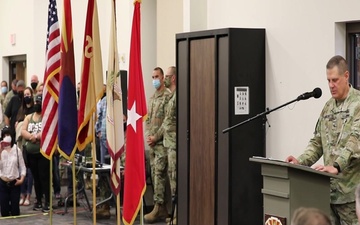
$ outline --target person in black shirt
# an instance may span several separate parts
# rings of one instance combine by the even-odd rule
[[[25,82],[23,80],[19,80],[16,85],[16,94],[12,97],[5,111],[5,124],[10,127],[12,135],[13,140],[15,140],[15,124],[17,121],[17,115],[20,108],[22,104],[25,86]]]

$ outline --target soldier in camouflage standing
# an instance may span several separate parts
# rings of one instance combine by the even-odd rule
[[[320,115],[315,129],[314,136],[310,141],[303,154],[296,158],[292,156],[287,157],[286,161],[291,163],[309,166],[313,165],[322,155],[324,160],[324,165],[314,165],[313,168],[320,171],[342,175],[337,179],[331,178],[330,187],[330,203],[332,224],[337,225],[353,225],[358,224],[355,209],[355,191],[356,187],[360,182],[360,119],[360,92],[352,87],[349,83],[349,73],[346,60],[340,56],[334,56],[328,62],[326,68],[328,83],[332,97],[325,105]]]
[[[167,157],[167,152],[163,144],[163,139],[162,135],[157,135],[157,133],[162,124],[165,117],[165,112],[168,96],[170,92],[164,85],[164,75],[163,71],[160,67],[156,67],[152,72],[153,85],[156,90],[152,97],[150,99],[148,105],[148,116],[146,122],[146,141],[150,148],[149,151],[151,171],[154,191],[154,207],[152,211],[144,216],[145,223],[153,223],[162,219],[165,219],[168,215],[165,203],[165,185],[166,179]],[[154,139],[155,134],[159,138],[155,141]]]
[[[163,146],[167,149],[168,159],[168,175],[170,183],[171,193],[173,199],[175,198],[177,185],[176,182],[176,165],[177,161],[176,156],[176,152],[177,148],[176,143],[176,117],[177,119],[176,112],[176,67],[172,66],[168,68],[167,73],[165,79],[165,86],[172,92],[169,96],[169,100],[166,112],[164,123],[163,122],[164,127]],[[174,214],[172,220],[173,220],[171,224],[177,224],[176,219],[176,213],[174,208]],[[171,221],[167,221],[169,225]]]
[[[150,137],[153,140],[158,140],[163,136],[163,144],[167,151],[168,167],[167,171],[170,183],[171,193],[174,200],[176,192],[176,161],[177,163],[176,156],[176,67],[170,66],[167,71],[164,82],[166,88],[170,89],[169,100],[166,109],[165,118],[161,127],[155,135]],[[172,224],[176,224],[176,216],[173,218]],[[167,219],[168,224],[170,224],[171,217]]]

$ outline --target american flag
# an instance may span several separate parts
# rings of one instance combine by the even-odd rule
[[[60,61],[61,57],[60,50],[60,45],[61,41],[60,34],[57,11],[56,0],[49,0],[48,19],[47,37],[46,48],[46,65],[44,77],[44,81],[42,109],[42,127],[41,148],[41,152],[47,159],[51,159],[51,157],[55,150],[57,146],[58,118],[58,107],[59,85],[59,74],[61,66]]]

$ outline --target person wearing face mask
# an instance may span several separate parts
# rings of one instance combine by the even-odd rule
[[[2,106],[4,103],[5,97],[8,92],[8,85],[7,81],[3,80],[1,83],[1,89],[0,102]]]
[[[1,132],[0,153],[0,202],[1,214],[3,217],[20,215],[19,201],[20,197],[20,187],[24,180],[26,174],[26,170],[23,158],[22,153],[18,148],[11,137],[11,131],[8,127],[4,127]]]
[[[15,141],[15,125],[17,121],[17,115],[22,104],[23,100],[25,86],[25,82],[23,80],[19,80],[16,85],[16,94],[13,96],[8,104],[4,113],[5,117],[5,124],[10,127],[12,133],[12,137]]]
[[[34,112],[34,97],[32,88],[28,87],[26,87],[24,91],[24,95],[21,107],[20,108],[17,115],[17,121],[15,125],[16,131],[16,136],[15,134],[17,144],[22,152],[23,152],[24,139],[22,138],[21,133],[22,126],[24,118],[28,115]],[[21,197],[19,203],[21,205],[27,206],[30,205],[30,201],[32,190],[33,183],[33,179],[31,171],[28,166],[27,164],[27,174],[24,182],[21,186]]]
[[[25,145],[27,153],[28,163],[32,174],[34,179],[34,184],[36,196],[36,202],[33,209],[36,210],[41,210],[44,212],[49,212],[50,194],[50,164],[49,160],[42,155],[40,151],[40,143],[42,131],[42,117],[41,113],[42,109],[42,96],[37,94],[34,107],[35,112],[26,116],[24,120],[21,132],[22,137],[26,140]],[[46,201],[42,202],[42,196],[45,195],[45,200]]]
[[[169,100],[166,108],[164,120],[159,130],[152,136],[150,138],[153,143],[159,140],[159,138],[163,137],[163,144],[167,152],[167,172],[170,184],[172,199],[176,200],[176,137],[176,67],[174,66],[169,67],[165,76],[164,84],[171,92],[169,95]],[[176,217],[176,213],[175,206],[176,202],[173,202],[173,206],[171,218],[167,218],[166,222],[169,224],[177,224]]]
[[[149,147],[149,153],[150,163],[154,192],[153,201],[154,199],[154,207],[152,211],[144,216],[145,223],[153,223],[161,220],[165,220],[168,215],[166,208],[165,195],[166,169],[167,167],[167,152],[163,145],[163,139],[162,134],[158,136],[157,140],[151,139],[157,133],[162,124],[165,117],[165,111],[170,91],[164,85],[164,75],[163,71],[160,67],[156,67],[153,71],[152,76],[155,93],[151,97],[148,104],[148,116],[146,122],[146,140]]]
[[[23,97],[20,108],[19,108],[17,116],[17,122],[20,122],[24,120],[25,116],[34,112],[34,107],[33,109],[34,103],[34,96],[32,88],[28,87],[26,87],[23,93]]]
[[[39,81],[38,77],[37,75],[33,75],[32,74],[31,79],[30,83],[31,81],[30,85],[33,91],[35,91],[37,88]]]

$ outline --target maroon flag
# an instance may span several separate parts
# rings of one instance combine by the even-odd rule
[[[77,146],[79,150],[84,150],[87,144],[93,140],[93,136],[95,123],[96,105],[103,95],[103,76],[101,52],[100,46],[99,27],[98,20],[97,5],[95,0],[89,0],[88,3],[85,32],[84,41],[82,65],[81,84],[78,117],[78,123]]]

